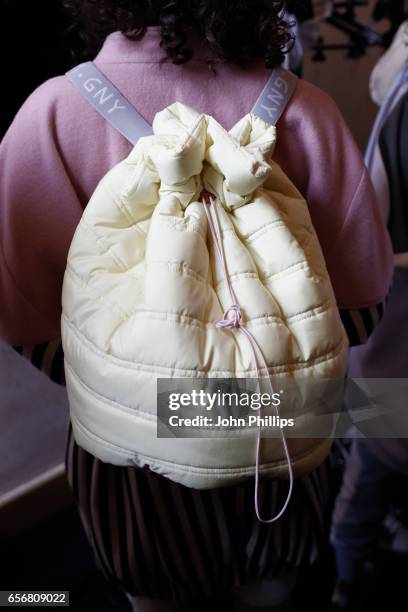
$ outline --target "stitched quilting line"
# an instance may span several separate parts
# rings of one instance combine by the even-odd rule
[[[98,297],[101,301],[105,301],[109,307],[110,307],[126,322],[135,316],[143,316],[138,313],[150,314],[153,316],[161,314],[175,317],[172,322],[177,323],[175,318],[179,317],[181,325],[197,327],[202,327],[213,326],[212,322],[201,321],[188,315],[148,310],[149,309],[135,309],[129,310],[129,314],[125,313],[116,302],[112,302],[107,299],[105,295],[99,294],[89,281],[89,279],[85,279],[78,275],[70,263],[68,261],[67,266],[67,271],[71,276],[72,280],[77,279],[81,287],[89,287]],[[271,322],[276,321],[277,324],[284,324],[293,320],[294,322],[320,315],[326,310],[330,310],[334,305],[328,300],[327,302],[310,308],[300,313],[286,317],[283,319],[277,315],[264,315],[264,319]],[[262,317],[255,317],[247,320],[249,326],[253,320],[258,320]],[[125,273],[129,272],[126,269]],[[207,283],[207,281],[201,280]]]
[[[122,213],[132,225],[136,228],[140,222],[135,219],[124,198],[126,197],[125,195],[120,193],[119,194],[115,191],[107,176],[103,183],[99,188],[100,190],[102,187],[106,190],[112,201],[120,213]],[[120,162],[115,168],[124,164],[124,162]],[[81,219],[81,223],[84,219],[85,215]],[[98,234],[95,235],[99,236]]]
[[[102,234],[97,233],[94,227],[87,222],[83,216],[79,225],[83,225],[95,239],[98,250],[98,254],[102,256],[106,255],[110,256],[119,267],[122,272],[128,272],[131,268],[112,250],[115,245],[107,243],[106,237]],[[199,236],[207,248],[205,237],[202,230],[195,224],[191,223],[189,226],[188,231],[194,232],[198,236]],[[169,226],[176,231],[185,231],[185,226],[180,227],[181,223],[174,223],[172,224],[168,223]],[[138,231],[141,235],[141,238],[146,238],[146,234],[139,227]]]
[[[184,222],[185,217],[183,218],[169,216],[162,218],[163,224],[168,226],[173,230],[179,232],[186,232],[184,233],[192,232],[196,234],[200,237],[207,248],[205,233],[205,230],[201,228],[199,224],[190,221],[187,227]]]
[[[105,236],[96,232],[95,228],[86,221],[86,216],[84,215],[81,220],[81,222],[95,238],[98,245],[103,244],[103,250],[98,249],[100,255],[108,255],[112,257],[115,262],[122,269],[127,270],[128,266],[111,250],[114,245],[107,244]],[[258,235],[262,235],[269,232],[269,228],[280,226],[287,227],[283,220],[278,219],[271,222],[260,228],[257,228],[253,233],[249,234],[241,240],[237,234],[234,228],[227,228],[221,229],[221,234],[230,234],[237,237],[243,244],[248,243],[248,244],[257,239]],[[119,211],[122,211],[128,219],[134,222],[136,228],[140,222],[135,220],[122,198],[120,198],[120,203],[107,182],[106,187]],[[298,244],[300,248],[304,250],[312,235],[308,235],[304,243],[300,243],[294,236],[294,241]],[[200,234],[204,242],[206,242],[202,234],[201,228],[191,228],[198,234]],[[184,228],[180,228],[175,224],[170,227],[178,231],[184,231]],[[147,235],[138,228],[143,238]],[[279,272],[282,273],[286,271],[286,269]],[[288,271],[292,266],[287,267]]]
[[[121,309],[117,302],[111,302],[108,297],[104,294],[100,294],[91,284],[87,278],[87,282],[80,276],[76,272],[68,261],[66,268],[66,272],[67,276],[71,278],[71,280],[82,288],[88,289],[95,295],[95,299],[99,300],[101,302],[106,304],[108,308],[115,312],[122,322],[125,323],[129,320],[130,317],[128,313]]]
[[[142,309],[132,310],[129,315],[118,308],[116,302],[112,302],[104,295],[97,293],[97,298],[103,302],[117,314],[122,322],[126,323],[133,318],[146,318],[146,320],[162,320],[174,325],[178,325],[186,327],[195,327],[200,329],[213,328],[213,322],[204,322],[184,314],[174,313],[170,313],[166,311],[154,311],[146,309]],[[333,310],[337,310],[332,303],[329,300],[321,305],[283,319],[277,315],[264,315],[249,319],[246,324],[250,327],[255,327],[273,325],[279,325],[288,327],[287,323],[295,323],[320,316],[326,312]],[[67,265],[67,273],[75,283],[75,272]],[[84,285],[92,291],[96,293],[95,289],[90,285]],[[81,277],[77,277],[82,286]]]
[[[250,243],[257,240],[258,238],[262,236],[266,233],[272,233],[274,229],[282,227],[287,227],[283,219],[275,219],[259,227],[255,230],[247,234],[242,235],[242,238],[245,243]]]
[[[104,236],[97,233],[94,228],[87,223],[83,217],[81,221],[86,229],[95,237],[98,250],[100,255],[109,255],[119,267],[123,273],[127,273],[131,269],[112,249],[114,245],[107,244]],[[105,300],[106,303],[110,305],[121,318],[124,321],[133,316],[134,311],[132,310],[128,316],[120,308],[118,304]],[[96,295],[98,295],[99,299],[103,301],[103,296],[99,294],[88,281],[78,276],[71,265],[71,273],[74,274],[80,278],[82,285],[85,281],[85,286],[90,286]],[[284,275],[291,267],[294,274],[300,269],[295,267],[302,263],[301,261],[300,264],[296,264],[287,268],[287,269],[280,271],[279,275]],[[300,317],[306,314],[307,310],[303,313],[296,313],[295,317]],[[229,228],[226,232],[236,235],[233,229]],[[268,283],[269,282],[263,283],[261,278],[258,277],[263,286],[267,287]],[[204,242],[204,239],[201,232],[197,232],[201,237]],[[290,321],[291,317],[285,317],[285,321]],[[309,239],[307,239],[302,247],[304,248]],[[238,276],[233,280],[238,280]],[[265,280],[267,280],[268,276],[265,276]],[[264,227],[268,228],[268,225]],[[98,248],[102,246],[102,249]]]
[[[305,258],[303,260],[304,264],[308,262],[306,255],[309,248],[310,243],[313,238],[317,239],[315,235],[306,228],[302,227],[302,229],[306,231],[306,237],[303,233],[299,236],[293,233],[292,234],[293,230],[283,221],[278,226],[287,228],[291,236],[293,244],[294,242],[304,254]],[[254,234],[260,234],[255,236],[249,240],[243,240],[243,244],[247,245],[248,251],[252,254],[257,252],[251,245],[261,236],[265,234],[273,233],[273,230],[269,231],[261,232],[256,231]],[[301,261],[296,263],[302,263]],[[288,266],[289,269],[292,266]]]
[[[307,262],[298,262],[278,272],[265,273],[261,273],[251,270],[246,270],[238,272],[234,272],[230,273],[230,278],[232,282],[240,281],[240,280],[248,278],[253,279],[257,279],[265,286],[272,280],[282,277],[289,276],[303,270],[305,271],[310,270],[310,268]],[[225,284],[225,279],[221,278],[214,286],[216,289],[220,286]]]
[[[79,224],[83,226],[95,237],[97,246],[102,245],[102,251],[99,251],[99,255],[107,255],[113,259],[113,260],[122,272],[127,272],[128,268],[129,268],[125,262],[123,262],[121,258],[112,250],[115,244],[109,244],[103,234],[101,235],[96,232],[93,226],[89,225],[85,219],[85,216],[83,216]],[[70,257],[68,261],[71,259]]]
[[[288,317],[285,317],[284,319],[276,317],[276,319],[283,322],[283,324],[287,327],[286,322],[295,323],[309,319],[317,317],[331,310],[337,310],[329,300],[320,305],[312,308],[308,310],[301,313],[297,313]],[[256,317],[251,318],[246,324],[248,327],[260,325],[264,324],[270,318],[274,319],[275,317],[267,315],[266,316]]]
[[[313,271],[310,267],[307,261],[302,261],[291,265],[277,272],[263,272],[259,273],[251,270],[243,271],[229,274],[232,281],[233,282],[242,278],[259,279],[263,285],[267,285],[270,281],[294,274],[300,271],[309,271],[313,273]],[[220,279],[215,285],[216,289],[225,283],[225,279]]]
[[[211,477],[220,478],[224,476],[243,475],[253,475],[253,465],[243,466],[236,468],[202,467],[194,466],[188,466],[167,460],[163,459],[158,459],[137,451],[127,451],[113,443],[108,441],[96,434],[90,431],[80,420],[76,414],[72,413],[71,418],[84,435],[94,442],[113,450],[118,454],[124,457],[132,458],[136,455],[142,459],[154,462],[170,468],[181,473],[188,473],[200,475],[211,475]],[[313,449],[306,450],[293,456],[293,465],[327,445],[327,438],[321,444],[313,446]],[[260,467],[262,472],[276,468],[284,467],[285,463],[284,459],[278,459],[266,463],[262,463]]]
[[[155,166],[151,160],[145,157],[141,158],[134,158],[134,151],[132,150],[128,156],[123,162],[126,166],[131,167],[131,173],[123,187],[121,194],[121,199],[123,198],[130,199],[137,196],[142,181],[145,177],[145,173],[149,173],[149,182],[157,186],[156,190],[158,194],[161,181]],[[137,182],[134,181],[137,177],[137,173],[139,176]],[[148,206],[155,206],[155,204],[148,204]],[[125,203],[126,209],[128,205]]]
[[[101,394],[87,384],[84,380],[74,369],[65,357],[65,365],[73,377],[87,393],[102,403],[109,405],[116,410],[124,412],[125,414],[134,416],[136,414],[148,421],[157,422],[157,418],[154,414],[144,410],[138,406],[133,408],[125,404],[116,402],[116,401],[101,395]]]
[[[108,192],[112,200],[119,212],[121,212],[127,219],[133,223],[133,225],[137,227],[139,222],[135,218],[132,213],[132,212],[127,205],[124,194],[117,194],[108,180],[107,180],[104,186]]]
[[[301,242],[298,237],[294,234],[292,228],[288,227],[287,223],[283,220],[279,219],[280,220],[275,220],[256,230],[243,239],[245,243],[250,244],[257,240],[265,234],[272,234],[274,229],[282,227],[286,228],[291,235],[293,242],[295,242],[302,248],[307,244],[308,244],[313,235],[306,227],[300,227],[306,234],[306,238]]]
[[[156,414],[149,412],[138,406],[132,407],[126,404],[118,402],[101,394],[84,381],[84,380],[74,369],[67,359],[66,362],[66,366],[71,375],[84,390],[88,394],[101,403],[109,406],[116,410],[132,417],[136,416],[152,423],[157,423],[157,418]],[[244,428],[228,430],[228,435],[224,435],[223,438],[234,439],[239,438],[239,431],[247,431],[253,428],[249,426]],[[213,431],[214,427],[208,426],[210,427],[200,427],[200,429],[211,431]],[[217,438],[220,436],[209,436],[212,438]]]
[[[73,368],[66,360],[67,369],[69,370],[71,375],[83,389],[87,393],[100,403],[111,406],[113,409],[133,417],[137,416],[149,422],[157,423],[157,416],[153,413],[149,412],[138,406],[132,407],[126,404],[117,402],[112,399],[102,395],[88,384],[84,380]],[[233,439],[239,438],[239,431],[247,432],[253,428],[249,426],[238,429],[231,429],[223,436],[224,438]],[[203,426],[198,429],[202,430],[215,431],[214,427],[210,426],[207,427]],[[218,436],[210,436],[211,439],[220,437]],[[222,431],[218,429],[217,431]]]
[[[155,311],[148,309],[142,309],[132,310],[129,316],[123,311],[116,309],[116,303],[109,301],[106,296],[100,296],[101,301],[105,301],[107,305],[115,311],[124,323],[128,322],[131,318],[143,318],[155,320],[166,320],[170,323],[188,327],[195,327],[203,329],[213,327],[213,322],[204,322],[188,315],[177,313],[171,313],[167,311]],[[287,328],[287,323],[294,323],[311,318],[317,317],[331,310],[337,310],[331,302],[328,301],[318,306],[310,309],[301,313],[297,313],[283,319],[278,315],[264,315],[248,319],[246,323],[249,327],[256,327],[264,325],[283,325]],[[67,268],[70,275],[73,270]],[[95,291],[92,286],[89,286],[91,290]]]
[[[167,260],[163,260],[145,261],[145,268],[159,266],[166,268],[170,271],[174,273],[178,273],[180,276],[184,276],[192,279],[204,285],[208,286],[209,284],[206,278],[195,271],[194,268],[190,267],[186,262],[166,259]]]
[[[62,319],[79,341],[85,343],[88,347],[97,357],[123,368],[157,375],[159,370],[172,377],[177,377],[179,373],[181,378],[185,376],[193,378],[201,377],[206,378],[210,374],[213,378],[252,377],[256,375],[255,370],[233,372],[229,371],[212,369],[207,371],[203,370],[182,368],[169,366],[164,366],[157,364],[144,364],[125,360],[112,355],[107,355],[100,349],[84,334],[78,330],[68,318],[63,312]],[[344,341],[344,336],[338,345],[330,352],[313,360],[309,360],[302,362],[296,362],[292,364],[283,364],[276,366],[269,366],[267,374],[276,376],[298,371],[304,371],[309,370],[321,364],[331,361],[340,357],[343,352],[348,350],[348,345]]]

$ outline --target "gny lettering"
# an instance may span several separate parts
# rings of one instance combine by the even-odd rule
[[[259,106],[268,116],[270,121],[274,122],[280,107],[288,92],[288,87],[286,82],[282,78],[278,77],[274,81],[272,85],[265,94],[262,95]],[[267,100],[272,104],[267,105]]]
[[[126,109],[126,106],[122,105],[120,99],[115,98],[115,94],[109,90],[108,86],[99,87],[103,84],[101,80],[95,77],[90,77],[85,80],[83,84],[83,88],[89,93],[95,92],[91,97],[95,99],[100,105],[104,105],[109,103],[109,107],[107,111],[108,115],[117,111]]]

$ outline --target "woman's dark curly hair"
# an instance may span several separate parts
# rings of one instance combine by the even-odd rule
[[[164,52],[164,59],[169,60],[176,64],[185,63],[193,57],[193,50],[190,43],[193,38],[204,43],[210,63],[220,62],[229,62],[243,65],[258,59],[263,59],[267,67],[272,68],[278,65],[283,61],[285,53],[290,49],[293,38],[289,31],[290,24],[284,17],[284,2],[273,0],[64,0],[64,5],[74,17],[82,40],[89,55],[97,51],[108,34],[119,30],[129,38],[136,40],[142,38],[148,25],[158,25],[161,29],[161,46]]]

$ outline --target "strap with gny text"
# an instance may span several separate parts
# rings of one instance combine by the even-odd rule
[[[141,137],[152,135],[152,128],[134,107],[99,69],[93,62],[84,62],[65,74],[75,86],[86,101],[99,113],[117,130],[134,145]],[[252,112],[268,123],[275,125],[284,111],[290,98],[296,87],[297,77],[292,73],[282,68],[275,68],[272,73],[254,106]]]

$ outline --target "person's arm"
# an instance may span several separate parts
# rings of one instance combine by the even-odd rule
[[[57,123],[55,113],[54,85],[48,82],[35,91],[27,100],[19,111],[0,145],[0,329],[0,338],[10,345],[56,382],[64,384],[63,356],[60,335],[61,295],[63,277],[69,245],[82,212],[82,208],[59,144]]]
[[[307,201],[312,220],[321,245],[342,321],[345,327],[351,346],[365,343],[382,318],[392,275],[392,251],[383,216],[362,156],[334,101],[318,88],[301,80],[284,117],[280,141],[279,124],[278,131],[277,160]],[[287,128],[286,136],[284,130],[285,124]]]
[[[357,307],[339,307],[340,316],[348,336],[351,347],[365,344],[380,322],[383,316],[391,281],[392,269],[392,253],[384,219],[380,209],[378,200],[364,168],[363,177],[350,205],[346,209],[346,216],[329,260],[329,268],[336,269],[334,285],[335,293],[341,290],[337,287],[342,286],[342,303],[355,303]],[[358,273],[360,273],[361,297],[347,288],[343,279],[352,286],[358,282]],[[354,256],[354,264],[350,257]],[[359,155],[355,159],[357,164]],[[362,304],[360,308],[358,301]]]

